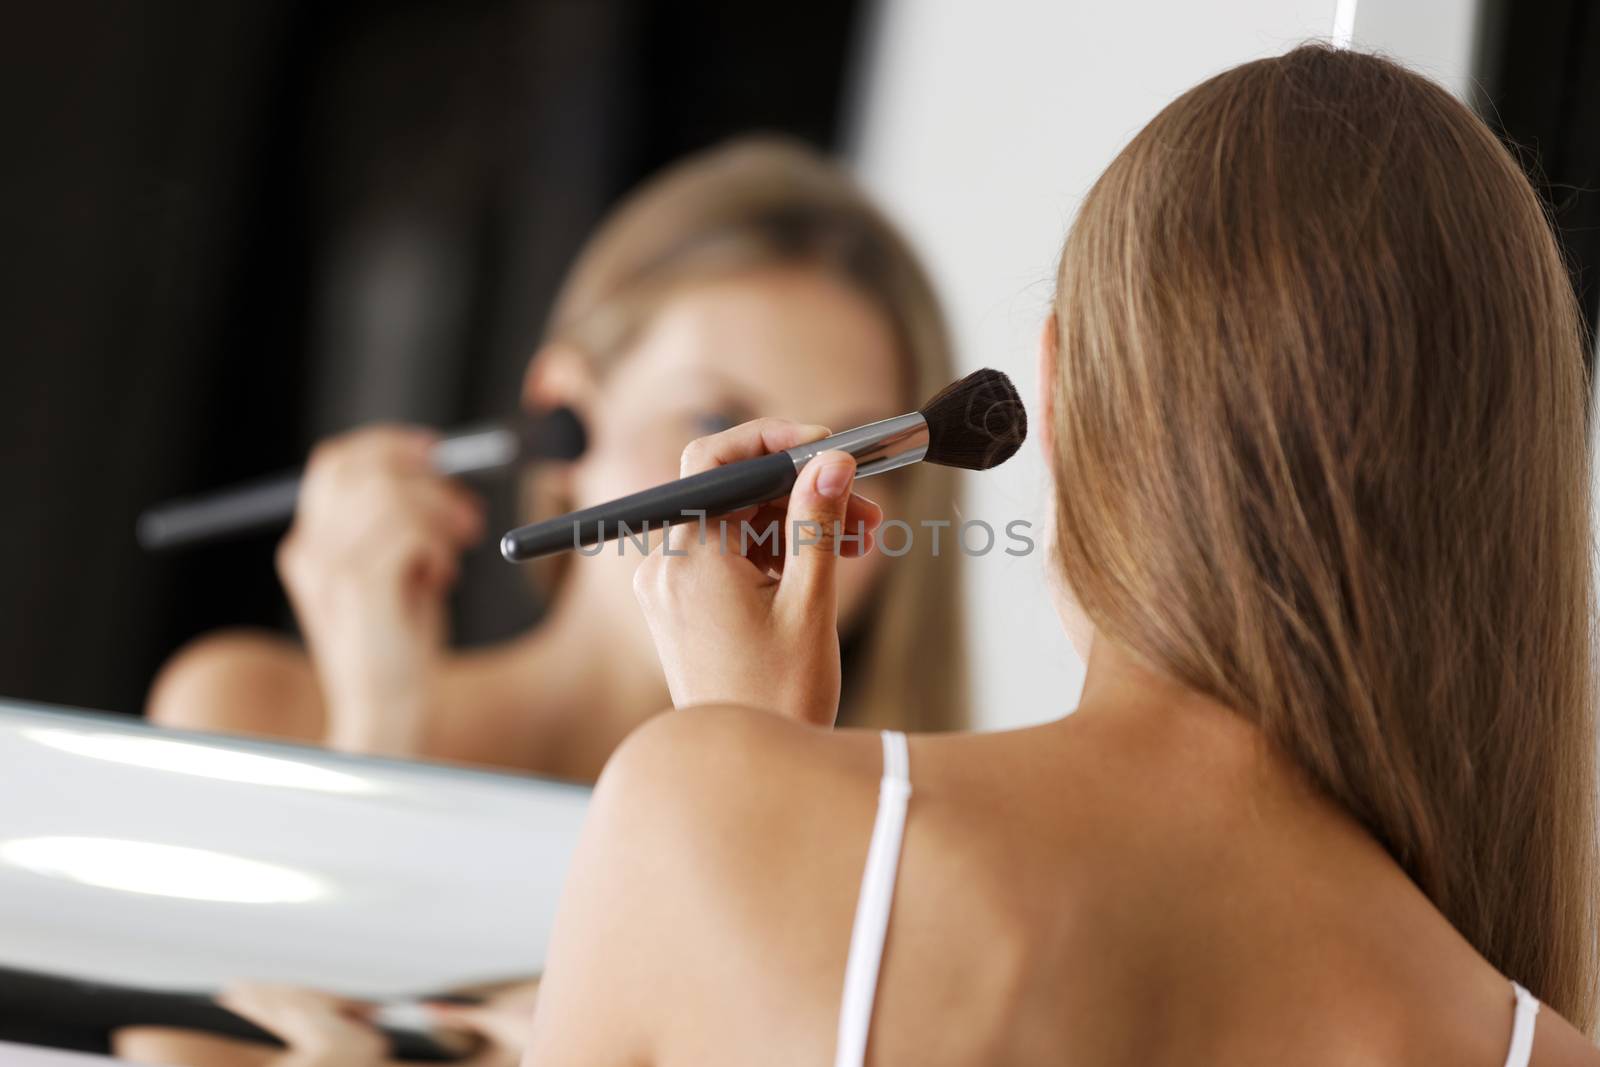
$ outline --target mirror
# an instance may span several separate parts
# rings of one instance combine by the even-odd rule
[[[319,749],[158,730],[124,717],[0,703],[0,772],[11,798],[0,837],[0,1039],[92,1051],[109,1051],[119,1033],[141,1027],[236,1038],[270,1048],[269,1035],[213,1003],[216,991],[241,979],[315,988],[387,1007],[374,1018],[405,1058],[449,1059],[465,1049],[405,1008],[420,998],[468,997],[538,976],[558,895],[586,806],[588,789],[549,781],[428,764],[342,756]]]

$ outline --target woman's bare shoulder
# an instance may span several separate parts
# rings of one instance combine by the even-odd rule
[[[685,773],[693,768],[691,792],[756,789],[795,784],[788,776],[863,774],[875,781],[881,766],[877,733],[848,730],[831,731],[800,723],[764,711],[732,706],[708,706],[668,712],[656,717],[631,734],[612,759],[601,782],[613,778],[659,784],[664,777],[678,795]]]
[[[836,843],[841,821],[858,815],[863,855],[882,768],[877,734],[853,731],[826,731],[755,710],[735,707],[704,707],[664,713],[632,733],[609,761],[597,787],[596,809],[627,823],[630,831],[645,819],[677,849],[696,853],[702,862],[713,862],[722,854],[735,861],[719,873],[734,885],[764,878],[812,844]]]
[[[757,896],[769,889],[803,883],[828,907],[812,919],[824,923],[853,909],[877,808],[885,755],[877,731],[822,730],[753,709],[708,707],[665,713],[636,731],[616,752],[600,780],[595,806],[603,826],[618,834],[635,835],[642,820],[679,855],[694,855],[696,871],[713,872],[728,892]],[[1062,762],[1043,752],[1030,731],[1003,734],[938,734],[910,739],[911,815],[907,833],[908,860],[919,875],[943,878],[949,865],[962,868],[961,887],[949,889],[949,898],[986,893],[1011,898],[1004,885],[1022,862],[1067,851],[1054,847],[1096,817],[1090,805],[1077,803],[1084,783],[1063,782]]]
[[[594,800],[592,873],[606,867],[608,875],[582,891],[585,900],[629,907],[625,932],[614,917],[594,915],[597,934],[629,947],[628,968],[637,974],[641,944],[656,945],[653,989],[669,981],[683,1011],[736,996],[746,1007],[722,1034],[724,1050],[772,1047],[766,1035],[781,1033],[794,1062],[826,1062],[837,1022],[843,975],[879,798],[884,753],[877,733],[821,730],[736,707],[668,713],[629,738],[603,775]],[[1022,1045],[1048,1047],[1057,1030],[1030,1017],[1019,1045],[1016,1023],[1034,977],[1053,973],[1039,963],[1059,939],[1073,883],[1055,878],[1056,848],[1037,822],[1015,818],[1033,803],[1031,736],[938,735],[911,739],[912,794],[898,882],[915,889],[896,893],[874,1038],[895,1062],[999,1062]],[[946,1032],[934,1040],[926,1022],[929,1005],[960,1005],[965,1021],[959,1041]],[[650,884],[645,906],[620,886]]]
[[[827,1058],[823,1041],[831,1029],[861,871],[870,837],[880,759],[876,735],[828,732],[740,708],[702,708],[664,713],[631,734],[602,773],[563,897],[536,1025],[535,1048],[555,1059],[624,1059],[706,1005],[737,999],[742,1009],[725,1019],[717,1037],[723,1049],[760,1047],[763,1028],[782,1027],[786,1047],[798,1057]],[[607,1006],[626,1000],[643,1006],[620,1030]],[[697,1059],[697,1050],[682,1049],[684,1059]]]
[[[202,636],[180,649],[161,669],[147,699],[146,716],[163,726],[210,731],[216,730],[306,739],[320,737],[323,713],[320,691],[308,656],[297,643],[264,630],[229,629]]]

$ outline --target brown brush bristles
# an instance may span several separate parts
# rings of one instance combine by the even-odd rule
[[[1014,386],[1005,373],[984,367],[942,389],[920,410],[929,425],[929,445],[925,461],[945,466],[974,470],[987,470],[1002,463],[1016,452],[1026,437],[1027,427],[1025,408]]]

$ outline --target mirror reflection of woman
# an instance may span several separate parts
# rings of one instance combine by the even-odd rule
[[[942,316],[926,276],[901,238],[842,173],[809,151],[785,142],[741,142],[691,158],[643,187],[604,224],[578,259],[552,311],[547,340],[529,365],[523,400],[527,407],[572,406],[588,427],[591,446],[581,461],[533,476],[525,496],[538,515],[583,507],[678,476],[678,457],[690,440],[763,414],[841,428],[911,410],[954,377]],[[592,781],[619,740],[671,701],[630,584],[640,553],[569,554],[542,578],[550,596],[548,614],[532,632],[497,646],[464,652],[447,647],[446,600],[462,550],[495,537],[470,491],[430,472],[426,459],[432,435],[410,427],[362,429],[320,445],[311,457],[299,512],[279,552],[279,569],[305,639],[304,646],[263,633],[229,632],[206,636],[179,653],[162,672],[149,698],[149,716],[160,724],[325,742],[339,749],[484,764]],[[846,722],[919,730],[951,729],[965,722],[965,683],[959,627],[957,552],[935,558],[920,552],[889,569],[876,556],[850,562],[837,578],[847,658]],[[955,484],[950,472],[928,467],[878,479],[872,491],[890,512],[911,521],[955,516]]]

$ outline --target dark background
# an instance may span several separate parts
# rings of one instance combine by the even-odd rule
[[[5,107],[3,365],[0,369],[0,604],[0,695],[135,712],[158,664],[190,636],[224,624],[288,625],[290,618],[272,567],[275,534],[154,558],[133,543],[137,512],[156,501],[299,465],[316,438],[376,418],[448,426],[512,413],[553,292],[586,235],[621,192],[678,155],[744,131],[780,131],[835,149],[859,14],[851,0],[790,5],[579,0],[451,0],[443,2],[148,0],[34,5],[8,13],[0,107]],[[470,560],[458,599],[457,640],[480,642],[516,631],[537,617],[530,588],[489,547]],[[493,490],[491,530],[513,518],[510,485]]]
[[[622,191],[676,156],[743,131],[775,129],[836,149],[868,3],[653,3],[642,0],[328,0],[94,0],[23,6],[9,13],[0,58],[4,159],[0,199],[5,278],[0,290],[0,605],[0,695],[136,712],[155,668],[187,638],[222,624],[288,625],[272,565],[273,535],[157,558],[140,553],[131,535],[138,510],[155,501],[298,465],[317,437],[379,417],[448,426],[509,413],[553,291],[585,235]],[[1478,55],[1479,107],[1518,151],[1551,202],[1591,326],[1600,296],[1600,27],[1594,0],[1489,0]],[[470,562],[458,605],[458,639],[471,643],[508,635],[537,616],[529,589],[486,549]],[[512,518],[509,489],[500,488],[491,528]]]
[[[1590,375],[1594,372],[1596,322],[1600,312],[1600,0],[1487,0],[1482,14],[1477,59],[1479,91],[1473,103],[1513,150],[1547,200],[1578,291],[1588,330]]]

